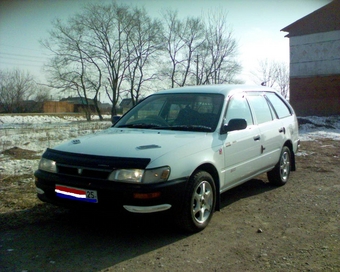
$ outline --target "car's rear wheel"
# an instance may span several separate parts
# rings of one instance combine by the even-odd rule
[[[289,178],[290,173],[291,169],[291,153],[290,149],[286,146],[284,146],[281,152],[280,158],[279,161],[273,169],[267,173],[267,176],[270,183],[277,186],[281,186],[286,184]]]
[[[189,183],[186,190],[182,208],[178,218],[179,227],[187,231],[193,232],[197,232],[203,230],[208,224],[212,217],[215,208],[216,198],[216,192],[215,185],[214,181],[212,177],[208,172],[204,171],[198,171],[190,178]]]

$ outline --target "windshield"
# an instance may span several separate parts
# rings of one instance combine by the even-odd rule
[[[121,127],[156,129],[182,130],[187,131],[198,131],[211,132],[215,130],[218,122],[223,103],[224,96],[220,94],[206,94],[202,93],[188,94],[183,93],[179,94],[158,94],[150,96],[138,104],[118,121],[113,127]]]

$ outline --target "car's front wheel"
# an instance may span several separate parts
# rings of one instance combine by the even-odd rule
[[[185,197],[183,203],[178,219],[179,227],[187,231],[193,232],[197,232],[203,230],[208,224],[212,217],[215,208],[216,198],[216,192],[214,180],[208,172],[204,171],[198,171],[191,177],[185,193]]]
[[[290,173],[291,169],[291,153],[290,149],[286,146],[284,146],[281,152],[280,158],[279,161],[273,169],[267,173],[267,176],[270,183],[277,186],[281,186],[286,184],[289,178]]]

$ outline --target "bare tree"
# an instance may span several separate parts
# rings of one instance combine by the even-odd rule
[[[71,89],[75,91],[81,96],[85,97],[85,103],[90,92],[94,94],[93,99],[95,106],[100,88],[104,86],[107,96],[112,104],[112,115],[116,114],[116,105],[123,90],[129,91],[134,102],[138,101],[142,84],[155,78],[148,66],[152,55],[159,49],[161,23],[156,20],[151,20],[144,9],[133,8],[114,2],[108,5],[101,5],[95,4],[86,6],[80,14],[73,16],[65,25],[58,19],[54,24],[54,29],[50,33],[50,39],[43,42],[44,46],[48,48],[54,55],[50,63],[47,67],[50,77],[51,86],[64,90]],[[97,112],[101,118],[100,112],[97,106]]]
[[[255,78],[255,82],[259,85],[267,86],[272,88],[275,84],[276,74],[276,66],[275,62],[270,61],[267,59],[263,59],[265,60],[260,60],[258,64],[259,64],[257,72],[253,74]]]
[[[288,97],[289,93],[289,71],[288,64],[284,62],[275,61],[275,60],[264,59],[259,61],[258,67],[257,71],[253,73],[254,82],[257,84],[266,86],[271,87],[279,92],[286,98]]]
[[[199,47],[203,44],[205,39],[204,32],[204,25],[200,17],[195,17],[184,19],[179,19],[177,11],[168,10],[164,14],[164,27],[163,38],[165,42],[164,45],[164,50],[168,56],[168,60],[164,62],[165,68],[163,68],[163,75],[170,79],[170,84],[172,88],[176,86],[183,86],[193,80],[189,77],[193,75],[192,68],[193,70],[193,64],[197,59],[198,54],[197,52]]]
[[[35,101],[39,103],[43,103],[45,101],[49,100],[50,92],[50,88],[46,87],[48,86],[40,85],[38,84],[36,87],[36,92],[34,98]]]
[[[277,88],[280,92],[285,98],[289,98],[289,89],[290,83],[289,85],[290,79],[289,65],[286,63],[282,62],[277,64],[277,81],[276,79]]]
[[[45,67],[45,70],[49,73],[49,86],[65,91],[74,90],[79,97],[82,98],[83,107],[87,120],[91,120],[91,106],[89,100],[89,95],[94,92],[94,104],[100,119],[103,119],[97,104],[97,98],[101,85],[101,71],[88,50],[86,33],[87,29],[75,18],[70,19],[67,24],[63,24],[60,20],[53,21],[54,30],[50,31],[50,38],[41,43],[55,55]]]
[[[128,91],[134,104],[138,101],[141,94],[142,86],[147,82],[156,78],[154,73],[150,67],[151,65],[152,56],[156,54],[159,49],[161,28],[161,23],[157,20],[152,20],[144,9],[140,8],[133,8],[114,2],[109,5],[91,5],[86,7],[84,13],[79,16],[79,19],[88,31],[88,38],[87,47],[91,50],[91,54],[102,71],[103,76],[108,80],[103,83],[108,97],[112,104],[112,115],[116,115],[116,107],[118,100],[124,91]]]
[[[237,51],[237,43],[233,36],[232,31],[228,25],[227,14],[224,10],[216,12],[209,12],[207,17],[206,38],[204,46],[200,48],[200,51],[198,61],[200,61],[198,70],[200,72],[197,77],[200,84],[210,84],[235,83],[235,77],[241,70],[241,65],[236,61]]]
[[[163,70],[163,75],[170,79],[170,84],[171,88],[175,87],[176,83],[176,76],[178,69],[179,64],[182,60],[180,54],[181,49],[185,46],[184,42],[181,38],[180,32],[183,28],[182,23],[178,17],[178,12],[168,10],[163,16],[165,21],[164,22],[165,26],[163,35],[165,50],[169,57],[169,63],[167,60],[165,63],[165,67]]]
[[[112,115],[116,114],[116,107],[120,94],[120,87],[123,83],[125,72],[127,69],[129,64],[129,59],[126,53],[125,48],[129,36],[134,26],[134,18],[131,14],[130,8],[124,5],[120,5],[115,2],[109,5],[90,5],[86,7],[83,13],[79,16],[79,20],[88,31],[88,47],[91,52],[91,55],[95,58],[98,65],[102,70],[103,74],[106,78],[104,85],[106,93],[112,104]]]
[[[164,75],[170,79],[171,87],[180,86],[188,84],[192,85],[230,83],[235,82],[235,76],[240,72],[241,68],[240,64],[236,61],[237,51],[237,44],[234,38],[231,30],[228,26],[227,15],[226,11],[220,11],[215,13],[211,12],[208,14],[207,18],[203,17],[180,19],[176,11],[167,11],[164,16],[165,20],[164,40],[166,41],[166,52],[169,58],[165,64]]]
[[[29,72],[25,72],[18,69],[8,70],[4,71],[0,70],[0,104],[4,107],[5,112],[12,113],[22,112],[25,110],[24,101],[27,100],[34,94],[36,85],[34,81],[33,77]]]
[[[142,87],[144,86],[146,82],[156,79],[156,72],[150,68],[157,65],[156,61],[157,61],[156,57],[159,56],[159,50],[161,42],[161,32],[162,26],[160,21],[155,19],[154,20],[149,17],[144,9],[134,8],[132,15],[134,18],[134,27],[130,34],[125,45],[129,64],[126,71],[125,80],[127,83],[129,92],[133,106],[137,103],[141,96]]]
[[[198,64],[197,62],[199,54],[199,50],[203,45],[206,40],[204,29],[205,29],[204,24],[201,18],[187,18],[185,22],[183,31],[181,35],[182,40],[185,42],[184,55],[183,61],[181,62],[182,74],[183,74],[182,81],[179,86],[184,86],[188,82],[189,76],[192,72],[192,68],[195,68],[191,65],[195,63]],[[197,64],[196,67],[197,68]]]

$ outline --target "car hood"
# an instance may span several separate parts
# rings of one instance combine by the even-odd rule
[[[191,145],[196,145],[195,150],[201,150],[212,145],[207,139],[212,139],[206,135],[209,133],[195,132],[171,131],[161,130],[127,129],[111,128],[101,132],[74,139],[64,143],[54,148],[56,150],[75,153],[102,156],[126,157],[135,158],[149,158],[153,160],[170,152],[176,152],[179,148],[182,150],[188,148],[192,149]]]

